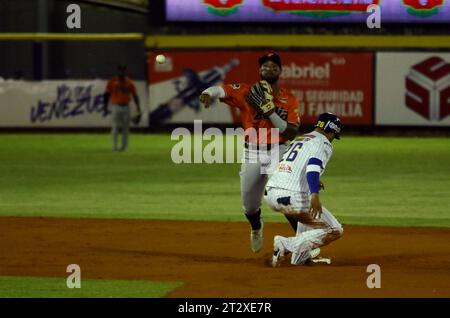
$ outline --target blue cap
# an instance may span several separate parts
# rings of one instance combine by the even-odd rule
[[[336,139],[340,139],[341,128],[342,126],[340,119],[335,115],[331,113],[327,112],[328,113],[322,113],[319,117],[317,122],[315,126],[325,131],[326,132],[333,132],[335,133],[335,137]]]

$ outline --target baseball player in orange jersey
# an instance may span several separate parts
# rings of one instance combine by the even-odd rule
[[[259,72],[261,81],[251,86],[242,83],[217,86],[213,86],[203,91],[200,97],[200,102],[207,108],[217,99],[233,107],[237,107],[240,111],[241,122],[246,132],[244,136],[245,140],[245,146],[240,174],[241,197],[245,215],[251,226],[251,248],[253,252],[261,251],[263,244],[263,221],[261,215],[261,203],[268,176],[264,169],[268,166],[277,164],[286,149],[286,142],[296,136],[300,122],[298,101],[291,93],[279,86],[278,82],[282,66],[280,55],[271,52],[259,58]],[[252,95],[258,88],[267,92],[271,107],[267,110],[263,111],[250,102]],[[297,228],[297,222],[286,215],[295,233]],[[271,128],[277,128],[276,135],[272,135]],[[252,129],[257,134],[248,133]]]
[[[115,76],[108,81],[105,92],[105,97],[107,106],[111,101],[112,121],[112,127],[113,151],[126,151],[128,147],[128,140],[130,116],[131,112],[129,104],[131,97],[133,97],[137,111],[137,115],[133,118],[133,122],[137,123],[136,118],[140,121],[141,111],[139,98],[136,91],[136,87],[134,83],[130,78],[126,76],[127,67],[124,65],[119,65],[117,69],[117,76]],[[119,130],[121,130],[122,136],[122,144],[119,148],[118,140]]]

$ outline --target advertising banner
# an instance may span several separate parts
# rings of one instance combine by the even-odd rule
[[[166,21],[183,21],[234,22],[323,22],[364,23],[373,11],[367,8],[371,5],[379,5],[382,23],[450,23],[450,6],[447,0],[182,0],[166,0]]]
[[[376,99],[376,124],[383,125],[439,126],[450,126],[450,53],[434,53],[377,53],[377,73],[376,88],[377,92]]]
[[[195,118],[212,123],[240,123],[239,115],[236,110],[220,102],[208,109],[201,109],[198,98],[202,91],[208,87],[222,83],[231,84],[243,83],[252,84],[259,80],[259,71],[258,58],[267,52],[263,51],[167,51],[149,53],[148,62],[150,109],[150,125],[161,125],[165,123],[192,123]],[[332,112],[341,117],[344,124],[359,125],[371,125],[373,121],[372,83],[373,79],[373,55],[369,53],[321,52],[302,52],[284,51],[279,53],[282,59],[283,67],[279,82],[280,86],[290,90],[299,100],[301,119],[303,123],[314,123],[318,115],[323,112]],[[155,59],[156,54],[163,54],[167,57],[165,63],[158,63]]]
[[[107,80],[52,80],[32,82],[6,80],[8,81],[0,81],[0,127],[111,127],[111,114],[105,103],[104,94]],[[144,82],[135,82],[143,112],[147,109],[147,99],[146,86]],[[147,125],[147,120],[143,118],[139,126],[143,127]],[[133,100],[131,102],[132,114],[136,111]]]

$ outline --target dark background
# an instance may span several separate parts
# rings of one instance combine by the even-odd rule
[[[256,23],[208,24],[207,29],[204,24],[194,23],[165,23],[164,18],[164,0],[141,0],[142,5],[118,5],[113,1],[96,0],[86,1],[42,0],[0,0],[0,33],[18,32],[69,33],[142,33],[146,35],[171,34],[177,35],[184,34],[415,34],[450,34],[450,25],[421,25],[383,24],[381,29],[368,29],[365,25],[355,24],[272,24]],[[7,78],[41,79],[88,78],[109,78],[119,62],[129,65],[130,74],[134,79],[146,80],[145,49],[141,41],[0,41],[0,77]],[[73,2],[81,6],[82,22],[81,29],[67,29],[66,24],[67,14],[66,7]]]

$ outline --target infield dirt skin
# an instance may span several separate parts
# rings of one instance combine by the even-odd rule
[[[249,244],[250,229],[246,222],[214,222],[77,219],[0,217],[0,275],[8,276],[67,277],[66,269],[69,264],[81,265],[82,278],[94,278],[169,281],[181,281],[183,285],[169,293],[166,297],[268,297],[272,298],[283,297],[293,298],[314,297],[450,297],[450,228],[406,228],[354,226],[344,225],[344,237],[322,249],[322,255],[331,257],[332,265],[291,266],[288,258],[277,269],[270,266],[273,236],[279,234],[287,236],[293,234],[288,224],[266,223],[264,231],[265,245],[260,253],[251,252]],[[366,282],[369,275],[366,268],[370,264],[378,264],[381,269],[381,289],[368,289]]]

